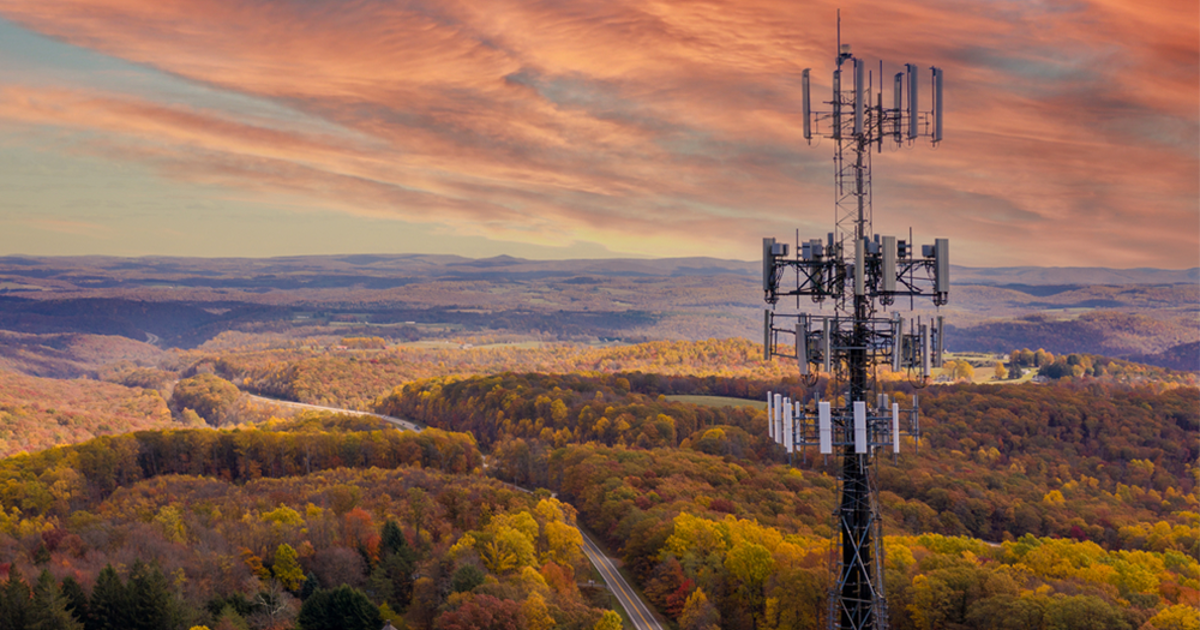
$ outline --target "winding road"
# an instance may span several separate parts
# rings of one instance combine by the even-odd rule
[[[587,534],[580,530],[583,541],[583,551],[588,559],[600,573],[610,591],[616,596],[619,603],[625,610],[636,630],[663,630],[661,626],[647,605],[619,572],[611,560]],[[421,426],[409,420],[368,412],[275,399],[251,394],[247,394],[250,399],[256,402],[302,409],[307,409],[373,417],[386,421],[400,429],[418,432],[422,430]],[[528,489],[506,483],[504,484],[524,492],[529,492]]]
[[[306,409],[324,411],[361,416],[368,416],[380,419],[390,423],[402,430],[407,430],[418,432],[422,429],[418,424],[400,418],[369,412],[289,401],[265,397],[252,394],[247,394],[250,400],[265,404],[270,404],[301,409]]]
[[[584,542],[583,547],[585,554],[600,573],[611,591],[617,598],[619,603],[625,610],[637,630],[662,630],[661,626],[645,603],[619,572],[612,562],[590,538],[587,534],[580,530]]]

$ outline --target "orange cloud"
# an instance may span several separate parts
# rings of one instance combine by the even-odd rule
[[[807,147],[798,125],[799,69],[813,67],[816,96],[829,91],[835,7],[843,7],[845,40],[872,65],[883,56],[887,77],[903,62],[944,66],[948,78],[947,139],[938,150],[903,150],[876,157],[876,227],[896,232],[910,225],[956,239],[963,264],[1038,264],[1184,267],[1195,265],[1200,252],[1197,169],[1200,46],[1195,3],[1169,2],[1146,8],[1125,0],[1095,0],[1062,5],[1013,2],[962,3],[809,2],[554,2],[543,1],[294,3],[266,0],[0,0],[0,14],[28,29],[228,92],[271,101],[324,124],[309,128],[283,118],[80,89],[10,86],[0,90],[0,120],[92,132],[81,147],[156,165],[172,177],[300,197],[351,213],[444,225],[458,231],[544,245],[596,240],[615,250],[661,255],[754,256],[759,235],[789,233],[794,224],[823,234],[832,219],[830,141]]]

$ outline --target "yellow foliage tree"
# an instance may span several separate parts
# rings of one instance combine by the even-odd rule
[[[555,621],[549,613],[549,608],[541,594],[534,592],[521,604],[521,617],[523,622],[522,627],[531,630],[549,630],[555,627]]]
[[[295,549],[286,543],[282,543],[276,549],[273,573],[283,587],[291,591],[298,591],[306,579],[303,570],[298,562],[298,555]]]

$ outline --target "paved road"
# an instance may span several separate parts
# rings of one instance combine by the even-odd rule
[[[580,530],[584,541],[583,549],[587,557],[599,571],[611,591],[617,598],[620,604],[627,612],[637,630],[662,630],[660,625],[642,600],[615,567],[612,562],[588,536]]]
[[[633,622],[636,630],[663,630],[646,605],[615,567],[612,562],[584,532],[580,530],[584,542],[583,551],[589,560],[601,574],[609,589],[614,594]],[[384,420],[403,430],[421,431],[421,427],[410,421],[374,413],[274,399],[248,394],[251,399],[259,402],[299,408],[369,416]],[[527,489],[506,483],[504,484],[524,492],[531,492]]]
[[[248,394],[250,399],[261,403],[278,405],[296,408],[326,411],[354,415],[374,417],[388,422],[403,430],[408,430],[419,432],[422,428],[418,425],[410,421],[385,415],[361,411],[289,401],[274,399],[256,395]]]

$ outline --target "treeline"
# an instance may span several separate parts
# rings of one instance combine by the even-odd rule
[[[879,472],[889,516],[911,533],[930,531],[994,540],[1026,534],[1068,536],[1096,541],[1110,548],[1124,548],[1137,538],[1122,534],[1122,528],[1160,520],[1195,531],[1181,512],[1197,509],[1195,467],[1200,448],[1193,437],[1200,431],[1200,390],[1181,387],[1137,387],[1081,380],[1048,386],[1030,384],[1001,387],[965,384],[914,390],[904,383],[889,391],[905,407],[916,394],[922,410],[921,441],[907,448],[898,467],[884,461]],[[632,391],[711,392],[743,387],[757,395],[762,385],[732,380],[721,386],[707,380],[630,374],[589,376],[577,375],[507,374],[463,379],[436,379],[407,384],[379,403],[381,411],[449,429],[473,432],[485,450],[522,452],[507,472],[516,483],[550,483],[545,462],[551,450],[577,444],[622,445],[646,449],[679,446],[695,451],[763,464],[787,461],[784,450],[766,438],[766,413],[746,407],[701,407]],[[822,457],[792,457],[800,468],[825,471]],[[1177,545],[1200,552],[1193,534],[1181,534]],[[806,394],[798,384],[782,387],[798,399]]]
[[[1017,378],[1025,369],[1038,368],[1038,375],[1051,379],[1061,379],[1066,377],[1103,379],[1126,383],[1157,382],[1196,385],[1196,373],[1176,370],[1087,353],[1070,353],[1057,356],[1040,348],[1036,351],[1024,348],[1010,352],[1007,366],[1013,378]]]
[[[545,460],[532,462],[524,439],[499,444],[493,456],[499,473],[541,469],[546,483],[579,509],[581,519],[621,555],[654,604],[683,628],[694,629],[718,622],[721,628],[824,628],[835,483],[830,475],[774,465],[762,465],[669,448],[651,450],[586,444],[544,451]],[[1190,549],[1181,550],[1167,525],[1165,549],[1112,551],[1090,541],[1022,535],[1000,544],[941,534],[887,537],[885,570],[892,627],[900,629],[971,628],[1009,628],[1015,618],[1026,628],[1136,628],[1153,619],[1155,628],[1176,628],[1200,594],[1200,567]],[[895,507],[885,502],[886,531],[902,530]]]
[[[242,483],[265,477],[285,477],[341,468],[394,468],[400,466],[419,466],[455,473],[469,473],[482,467],[482,456],[470,435],[433,430],[416,433],[391,429],[368,431],[272,430],[268,427],[220,431],[205,429],[143,431],[117,436],[97,438],[87,442],[13,457],[0,461],[0,505],[8,509],[3,518],[14,519],[31,516],[64,517],[105,499],[118,488],[161,475],[193,475]]]
[[[763,362],[760,347],[746,339],[733,339],[688,342],[655,342],[600,348],[564,343],[548,343],[534,347],[500,344],[466,348],[441,348],[397,347],[382,351],[330,352],[323,348],[287,348],[211,354],[198,352],[190,356],[195,364],[207,364],[220,375],[247,391],[302,402],[368,409],[375,399],[390,392],[399,383],[434,377],[483,375],[509,372],[584,373],[642,372],[670,377],[733,377],[761,381],[778,381],[790,372],[782,362]]]
[[[578,588],[576,574],[585,569],[573,508],[543,494],[528,494],[475,474],[451,474],[423,468],[334,469],[306,475],[257,479],[239,483],[212,477],[164,475],[124,485],[102,501],[66,516],[14,518],[0,524],[0,552],[7,581],[0,584],[0,625],[6,628],[44,627],[94,629],[181,630],[194,627],[323,630],[378,630],[386,619],[398,627],[425,630],[512,628],[615,629],[608,614]],[[32,594],[21,576],[42,574]],[[48,612],[54,612],[55,625],[32,625]]]
[[[419,381],[400,387],[377,404],[381,413],[415,420],[450,430],[471,432],[486,450],[498,440],[517,437],[534,438],[555,446],[593,441],[605,444],[625,444],[648,448],[677,446],[701,429],[722,425],[742,429],[737,457],[756,453],[755,457],[768,457],[771,442],[759,428],[761,413],[746,407],[704,407],[631,392],[631,376],[643,389],[658,381],[658,376],[647,376],[639,383],[635,374],[589,375],[508,374],[462,379],[450,378]]]

